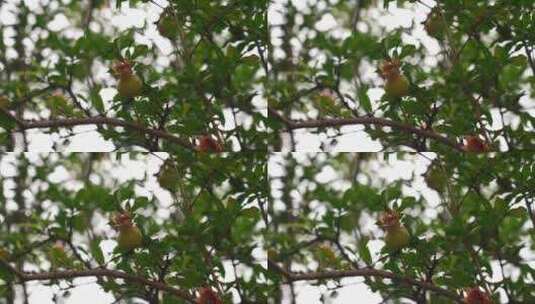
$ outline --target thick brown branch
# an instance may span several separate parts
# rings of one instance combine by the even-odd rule
[[[147,128],[143,126],[130,122],[114,118],[102,117],[72,118],[48,120],[36,121],[20,120],[7,111],[2,109],[3,113],[9,116],[14,120],[21,131],[29,129],[42,128],[50,128],[71,127],[81,125],[106,125],[126,128],[138,131],[164,139],[192,150],[194,147],[187,141],[164,131],[160,130]]]
[[[405,132],[414,134],[435,140],[441,143],[451,147],[459,151],[463,151],[462,145],[459,144],[437,133],[401,123],[399,122],[382,118],[372,117],[338,118],[317,120],[297,121],[291,120],[281,115],[272,109],[269,109],[269,113],[285,124],[287,128],[291,130],[295,129],[310,128],[340,127],[346,125],[355,125],[359,124],[366,125],[372,125],[385,126]]]
[[[294,124],[295,123],[291,120],[285,117],[280,114],[275,110],[270,107],[268,107],[268,115],[276,118],[286,125],[289,129],[292,129],[292,127]]]
[[[36,273],[29,273],[18,270],[5,261],[0,260],[0,265],[4,266],[18,278],[21,282],[34,281],[67,279],[71,279],[81,277],[105,277],[121,279],[133,283],[152,287],[169,293],[173,295],[186,300],[191,303],[194,303],[195,299],[185,291],[169,286],[161,282],[154,281],[120,271],[107,269],[103,268],[99,269],[81,270],[71,270]]]
[[[105,125],[118,126],[136,130],[161,138],[165,139],[189,149],[193,149],[192,145],[186,141],[168,133],[160,130],[146,128],[137,124],[113,118],[101,117],[91,117],[89,118],[59,119],[55,120],[37,121],[33,122],[25,121],[24,125],[24,129],[57,127],[68,127],[80,125],[89,125],[93,124],[98,125]]]
[[[269,268],[281,273],[289,282],[317,280],[334,279],[349,277],[378,277],[392,280],[413,286],[417,286],[423,289],[431,291],[453,300],[458,303],[463,303],[462,298],[454,292],[436,286],[431,283],[417,280],[390,272],[367,267],[367,268],[358,269],[343,271],[329,271],[321,272],[299,273],[293,273],[288,271],[277,265],[274,261],[268,260]]]

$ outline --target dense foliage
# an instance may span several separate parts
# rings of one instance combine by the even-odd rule
[[[270,58],[269,104],[270,108],[273,150],[299,150],[306,146],[322,150],[336,146],[343,134],[347,137],[360,129],[380,143],[385,150],[409,149],[419,151],[441,151],[460,150],[460,144],[465,136],[479,136],[494,151],[535,150],[533,136],[529,136],[535,126],[535,116],[533,112],[535,89],[535,1],[484,0],[474,1],[406,1],[334,1],[319,0],[315,1],[275,1],[270,18],[272,52]],[[385,61],[398,61],[399,77],[385,77],[381,70]],[[344,151],[365,151],[359,142],[346,140]],[[341,127],[358,124],[360,128]]]
[[[313,284],[322,294],[317,303],[349,303],[336,301],[338,290],[348,284],[346,292],[358,298],[358,294],[351,291],[356,281],[350,284],[342,278],[360,277],[363,283],[390,303],[461,303],[464,289],[477,288],[491,295],[494,303],[531,303],[535,301],[535,267],[532,261],[535,254],[535,210],[533,186],[535,182],[535,159],[532,153],[518,153],[477,156],[422,154],[386,154],[360,153],[326,154],[274,154],[269,163],[272,206],[270,227],[267,239],[268,252],[275,285],[273,303],[281,303],[281,299],[291,300],[306,292],[301,289],[303,284]],[[395,251],[385,245],[388,229],[381,230],[387,209],[395,210],[401,217],[401,225],[409,231],[409,243]],[[281,287],[291,282],[293,291]]]
[[[267,207],[266,162],[264,154],[200,156],[132,153],[128,154],[79,154],[9,154],[0,157],[0,271],[0,303],[13,303],[13,299],[21,300],[29,294],[18,287],[26,281],[39,280],[49,285],[62,287],[55,290],[57,298],[68,297],[70,290],[78,285],[76,278],[107,269],[93,281],[118,300],[144,300],[148,303],[193,303],[197,292],[203,287],[211,288],[226,303],[266,303],[265,255],[260,250],[259,228],[266,225]],[[142,242],[121,240],[122,229],[113,229],[126,211],[142,235]],[[176,171],[171,183],[166,183],[159,177],[165,172]],[[45,277],[28,279],[32,274],[30,270]],[[164,286],[149,284],[143,280],[158,282]],[[17,270],[25,272],[26,276],[17,274]],[[121,242],[135,245],[121,246]],[[75,271],[71,277],[67,271]],[[15,270],[5,267],[10,264]],[[120,271],[119,277],[113,271]]]
[[[76,129],[78,125],[98,125],[96,131],[117,149],[132,148],[154,151],[173,151],[194,146],[197,137],[207,134],[215,137],[225,146],[225,150],[254,150],[265,149],[266,141],[264,133],[265,107],[261,87],[268,69],[261,63],[266,53],[266,0],[242,1],[187,1],[179,0],[169,1],[164,7],[156,1],[109,1],[101,0],[79,1],[13,1],[0,1],[0,99],[2,104],[0,113],[1,145],[7,152],[16,148],[28,149],[27,134],[52,133],[49,146],[60,148],[68,147],[70,136],[88,129]],[[137,81],[123,81],[115,67],[120,60],[127,60]],[[23,131],[24,139],[13,136],[16,131]]]

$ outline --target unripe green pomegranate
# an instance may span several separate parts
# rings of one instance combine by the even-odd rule
[[[341,106],[336,103],[336,99],[333,93],[329,89],[325,89],[315,96],[313,98],[314,105],[321,115],[339,117],[343,116],[343,110]]]
[[[121,77],[118,84],[118,88],[119,94],[123,97],[135,97],[141,95],[142,89],[142,83],[140,79],[137,75],[132,75]]]
[[[165,12],[161,14],[160,18],[157,23],[157,27],[160,34],[161,35],[169,39],[173,39],[177,37],[179,32],[179,24],[175,16],[168,12]]]
[[[429,36],[433,37],[440,40],[444,37],[445,32],[447,25],[442,15],[437,11],[432,11],[428,16],[425,22],[424,23],[424,27]]]
[[[0,96],[0,109],[8,109],[10,103],[8,98],[4,96]]]
[[[399,214],[392,210],[387,210],[381,217],[379,220],[379,224],[385,231],[385,236],[384,240],[386,246],[389,251],[395,251],[400,250],[408,245],[410,240],[410,236],[408,230],[403,226],[401,224],[399,220]]]
[[[118,239],[118,245],[121,249],[126,251],[135,249],[142,245],[142,236],[141,232],[137,226],[131,225],[132,226],[124,227],[120,228]]]
[[[399,226],[386,230],[385,239],[385,243],[388,249],[392,251],[400,250],[408,245],[410,237],[407,229],[403,226],[399,225]]]
[[[267,250],[267,252],[268,258],[274,261],[277,261],[278,259],[279,254],[278,253],[275,249],[270,248],[270,249]]]
[[[118,240],[117,238],[119,248],[124,251],[129,251],[142,246],[142,235],[140,229],[133,223],[131,218],[128,213],[121,213],[115,217],[114,221],[119,231]]]
[[[9,258],[9,254],[5,249],[1,248],[0,248],[0,259],[3,260],[7,260]]]
[[[330,268],[337,265],[338,263],[335,252],[333,251],[331,247],[325,244],[322,244],[317,247],[314,253],[316,259],[319,265],[320,270],[321,269]]]
[[[124,60],[116,64],[114,68],[119,78],[117,86],[118,91],[120,96],[127,98],[132,98],[138,96],[140,96],[142,92],[143,84],[141,80],[138,76],[133,73],[131,66],[127,61]]]
[[[63,242],[58,240],[54,244],[49,250],[48,252],[48,256],[51,263],[52,268],[55,269],[62,267],[63,268],[68,268],[72,266],[73,262],[69,256],[67,254],[64,247]]]
[[[446,187],[448,182],[448,178],[444,171],[439,168],[435,166],[431,166],[427,171],[425,175],[425,180],[428,186],[432,189],[438,192],[443,192]]]
[[[406,77],[405,77],[401,75],[398,76],[393,78],[387,79],[385,86],[385,91],[387,95],[394,97],[400,97],[407,96],[409,92],[409,83]]]
[[[161,187],[170,191],[174,191],[177,187],[179,182],[180,177],[178,172],[177,169],[170,164],[166,163],[164,163],[164,164],[161,168],[157,179]]]
[[[45,102],[47,107],[51,112],[51,117],[72,117],[79,116],[79,114],[74,107],[68,100],[61,92],[57,91],[48,97]]]

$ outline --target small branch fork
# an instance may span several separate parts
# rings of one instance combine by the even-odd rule
[[[21,283],[31,281],[55,280],[64,279],[71,279],[81,277],[104,277],[120,279],[133,283],[141,285],[149,286],[153,288],[167,292],[175,296],[183,299],[191,303],[195,303],[195,299],[185,291],[167,285],[161,282],[151,280],[120,271],[103,268],[84,270],[71,270],[47,272],[33,273],[24,272],[17,269],[4,260],[0,259],[0,265],[5,267],[19,279]]]
[[[429,282],[420,281],[412,278],[406,277],[390,272],[369,267],[358,269],[342,271],[329,271],[321,272],[299,273],[293,273],[283,268],[275,262],[269,259],[268,260],[268,264],[269,268],[281,274],[289,283],[297,281],[326,280],[324,279],[337,279],[347,277],[376,277],[393,280],[410,286],[416,286],[422,289],[431,291],[448,298],[452,300],[456,303],[464,303],[462,297],[455,293],[437,286]]]
[[[449,146],[458,151],[462,152],[464,151],[462,145],[444,136],[437,133],[419,128],[399,122],[377,117],[371,117],[339,118],[301,121],[295,121],[283,116],[273,109],[269,108],[269,114],[280,121],[290,130],[306,128],[340,127],[346,125],[355,125],[359,124],[366,125],[375,125],[385,127],[389,127],[408,133],[416,134],[416,135],[432,139],[445,145]]]
[[[138,124],[114,118],[110,118],[101,116],[82,118],[72,118],[34,121],[22,120],[16,117],[8,111],[0,108],[0,111],[15,121],[18,127],[18,131],[22,131],[30,129],[43,128],[50,128],[71,127],[81,125],[106,125],[131,129],[155,136],[169,141],[191,150],[194,149],[193,145],[187,141],[176,136],[161,130],[147,128]]]

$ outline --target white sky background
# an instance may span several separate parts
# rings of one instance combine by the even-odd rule
[[[424,214],[410,214],[414,216],[419,216],[428,222],[437,217],[439,210],[440,198],[437,192],[428,188],[422,176],[431,162],[436,157],[435,153],[426,153],[409,155],[403,160],[398,159],[395,153],[391,153],[386,161],[382,161],[382,155],[364,167],[363,172],[376,172],[377,181],[371,180],[375,186],[379,180],[385,180],[386,184],[402,179],[410,181],[414,175],[415,178],[410,187],[404,184],[402,190],[404,196],[413,196],[417,199],[424,198],[427,207]],[[339,294],[336,299],[326,300],[327,304],[378,304],[382,302],[380,295],[371,291],[364,283],[362,277],[342,279],[341,283],[344,287],[337,290]],[[297,296],[297,304],[319,304],[321,294],[328,295],[327,289],[323,286],[312,286],[310,281],[300,281],[295,283]],[[361,222],[363,233],[371,237],[368,246],[372,256],[372,260],[376,261],[384,244],[382,240],[383,234],[375,224],[376,218],[364,218]],[[326,167],[316,176],[318,182],[329,183],[333,189],[344,191],[351,185],[346,180],[340,181],[341,172],[337,172],[330,167]],[[276,153],[269,159],[269,176],[281,176],[284,172],[280,165],[284,158],[282,153]],[[521,255],[531,266],[535,268],[535,253],[525,246],[521,251]],[[275,210],[283,208],[277,199],[280,195],[280,182],[272,184]],[[496,282],[502,279],[498,262],[492,262],[492,266],[494,275],[491,281]],[[306,164],[307,153],[291,153],[300,164]],[[518,276],[518,272],[507,266],[505,270],[506,275]],[[299,192],[297,188],[292,194],[293,198],[299,202]],[[290,304],[288,296],[289,289],[286,288],[286,300],[281,304]],[[321,204],[317,204],[319,212],[323,210]],[[331,283],[326,286],[333,287],[336,285]],[[348,240],[348,244],[353,244],[353,240]],[[506,294],[501,294],[503,302]],[[323,154],[323,157],[328,157],[328,154]],[[413,303],[408,300],[404,303]],[[296,269],[302,271],[307,269]]]
[[[149,24],[147,30],[135,35],[136,43],[145,44],[150,47],[155,46],[160,52],[155,64],[168,65],[170,61],[168,57],[172,52],[172,46],[169,40],[160,36],[154,23],[158,20],[162,9],[151,3],[139,3],[136,8],[130,8],[127,1],[123,3],[119,12],[115,8],[115,1],[110,0],[110,9],[94,10],[94,18],[105,24],[110,24],[121,30],[137,27],[142,28],[145,23]],[[106,152],[113,151],[115,148],[112,142],[104,139],[96,130],[95,125],[75,126],[72,131],[77,135],[70,137],[71,141],[62,151],[69,152]],[[43,152],[55,152],[52,139],[57,139],[69,135],[63,128],[59,133],[45,134],[39,129],[27,130],[29,144],[28,151]],[[103,83],[103,88],[100,93],[103,99],[106,111],[110,108],[110,102],[116,93],[115,82],[108,72],[108,66],[93,67],[93,75],[96,81]],[[11,24],[16,22],[15,12],[18,4],[22,1],[31,9],[37,9],[40,2],[49,2],[48,0],[8,0],[0,12],[0,23]],[[78,29],[69,29],[70,20],[64,14],[58,14],[49,25],[49,30],[60,31],[69,38],[74,39],[82,36],[83,32]],[[252,102],[258,110],[267,116],[266,100],[261,96],[255,96]],[[224,109],[225,121],[224,130],[230,130],[236,127],[231,110]],[[252,121],[249,116],[240,113],[236,116],[241,126],[250,126]],[[13,29],[6,32],[5,44],[11,47],[14,43],[14,39],[10,38],[14,35]],[[94,31],[102,31],[101,27],[93,21],[90,27]],[[157,0],[156,3],[163,7],[167,5],[167,0]],[[5,55],[10,58],[16,57],[12,50]],[[57,60],[57,56],[44,57],[53,61]],[[36,115],[30,116],[26,119],[38,119]],[[109,28],[104,30],[109,33]],[[80,93],[75,87],[75,92]],[[34,20],[30,17],[30,23]],[[253,49],[250,53],[256,53]]]
[[[170,217],[170,207],[173,203],[171,195],[168,191],[161,188],[155,176],[167,155],[166,153],[157,153],[155,154],[147,154],[147,158],[129,159],[126,153],[119,161],[115,161],[115,154],[110,155],[112,160],[108,159],[97,164],[94,171],[103,174],[104,178],[108,176],[119,184],[134,179],[141,182],[147,174],[147,179],[142,186],[136,185],[135,190],[137,196],[155,197],[160,204],[154,217],[161,221]],[[72,294],[69,298],[59,301],[60,304],[87,304],[92,303],[109,304],[113,303],[114,299],[111,294],[107,294],[96,283],[96,278],[92,277],[74,279],[75,288],[70,290]],[[30,304],[54,304],[52,297],[59,288],[46,286],[38,281],[27,282],[30,296],[29,300]],[[113,250],[116,245],[116,233],[112,231],[106,218],[94,221],[96,231],[103,232],[108,238],[100,243],[104,253],[105,261],[109,261]],[[80,182],[72,183],[73,172],[67,170],[63,167],[57,167],[50,177],[50,182],[57,183],[64,183],[66,188],[74,190],[79,190],[83,186]],[[17,172],[13,166],[13,161],[16,157],[15,153],[0,157],[0,175],[5,176],[14,176]],[[266,267],[265,253],[259,248],[253,251],[253,256]],[[234,281],[233,269],[229,263],[225,261],[226,275],[225,281]],[[10,189],[13,185],[5,184],[6,197],[12,197],[14,193]],[[33,162],[40,159],[36,154],[27,153],[28,158]],[[54,212],[55,206],[43,206],[50,212]],[[248,276],[251,270],[241,269],[244,276]],[[39,270],[26,266],[25,270],[36,271]],[[97,183],[97,176],[93,175],[92,180]],[[18,298],[17,304],[22,304],[22,298]],[[136,303],[146,303],[141,300]],[[61,286],[66,287],[62,282]],[[19,292],[23,289],[19,288]]]
[[[409,35],[403,32],[402,39],[405,43],[415,44],[417,48],[423,44],[428,53],[422,65],[436,66],[437,62],[434,57],[440,53],[440,46],[437,40],[428,36],[422,23],[426,19],[431,7],[435,6],[435,0],[421,0],[427,5],[405,3],[405,8],[398,8],[395,1],[391,2],[387,11],[383,9],[382,0],[377,6],[380,10],[367,10],[366,14],[361,14],[360,30],[367,31],[368,27],[363,24],[362,20],[378,24],[388,32],[401,27],[408,28],[415,23],[415,30]],[[325,146],[325,151],[342,152],[380,152],[383,148],[381,143],[367,135],[362,125],[349,125],[340,128],[342,135],[337,137],[338,143],[333,146]],[[313,134],[304,129],[294,130],[296,142],[295,151],[306,152],[314,152],[321,151],[319,145],[336,134],[332,129],[322,134]],[[382,80],[378,77],[375,66],[366,66],[362,63],[365,71],[361,76],[364,82],[372,81],[373,85],[368,92],[374,110],[377,109],[378,102],[384,93]],[[326,14],[316,25],[317,31],[328,32],[332,37],[345,38],[351,34],[347,29],[341,30],[341,26],[332,14]],[[284,23],[284,6],[289,0],[275,0],[269,10],[268,20],[271,25],[276,25]],[[519,102],[525,107],[527,112],[535,116],[535,102],[528,94],[522,97]],[[296,6],[298,11],[309,11],[307,4],[316,3],[316,0],[290,0]],[[494,130],[503,128],[498,110],[492,110],[493,124],[489,129]],[[271,38],[274,46],[278,47],[283,41],[279,38],[282,32],[277,28],[273,28]],[[505,117],[506,121],[518,126],[519,120],[509,115]],[[285,144],[282,151],[289,151],[290,143],[289,136],[285,136]],[[292,119],[307,119],[302,115],[293,114]],[[285,55],[278,50],[274,54],[275,58]],[[314,59],[321,63],[324,59],[322,55]],[[300,44],[292,40],[292,44],[300,49]],[[351,90],[352,88],[343,87],[342,91]],[[376,111],[377,116],[381,116],[381,111]],[[372,28],[373,33],[377,33],[377,29]],[[521,49],[517,54],[524,54]],[[397,147],[398,151],[404,147]],[[300,38],[305,40],[305,35]],[[528,93],[530,88],[525,88]],[[532,74],[531,70],[526,73]]]

